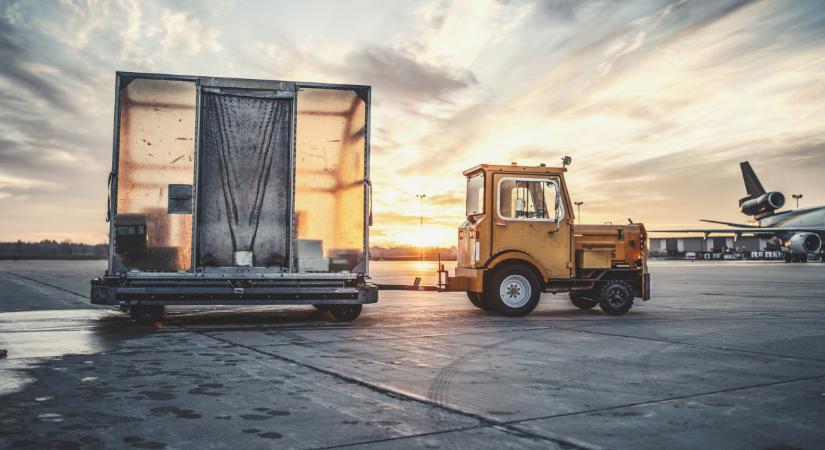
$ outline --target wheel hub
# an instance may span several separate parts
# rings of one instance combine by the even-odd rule
[[[528,280],[523,275],[509,275],[502,281],[500,288],[500,297],[505,305],[512,308],[518,308],[524,306],[530,299],[532,292],[531,286]]]
[[[609,303],[614,306],[619,306],[623,305],[626,301],[625,296],[621,289],[615,288],[609,291],[607,297]]]

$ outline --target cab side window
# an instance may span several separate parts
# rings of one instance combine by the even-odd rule
[[[499,184],[499,214],[502,218],[519,220],[556,220],[558,195],[558,184],[554,181],[511,179],[504,178]]]

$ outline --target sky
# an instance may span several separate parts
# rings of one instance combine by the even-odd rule
[[[625,223],[628,217],[651,228],[700,226],[700,217],[744,222],[736,201],[745,194],[738,163],[749,159],[767,189],[782,191],[792,204],[791,193],[803,193],[800,207],[825,203],[825,9],[821,1],[549,1],[259,1],[0,1],[0,240],[66,240],[95,243],[106,242],[106,182],[111,163],[115,70],[373,85],[371,173],[374,187],[374,226],[370,229],[372,245],[455,245],[456,228],[463,222],[465,180],[460,172],[477,164],[558,164],[564,154],[574,158],[566,180],[573,200],[582,202],[583,223]],[[420,205],[415,194],[425,194],[423,233],[419,225]]]

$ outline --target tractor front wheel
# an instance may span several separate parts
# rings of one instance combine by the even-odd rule
[[[479,293],[470,291],[467,291],[467,296],[471,303],[478,308],[486,311],[492,309],[490,303],[483,293]]]
[[[502,315],[514,317],[529,314],[537,305],[541,296],[539,280],[531,270],[521,265],[510,265],[497,270],[490,279],[485,294],[493,308]]]

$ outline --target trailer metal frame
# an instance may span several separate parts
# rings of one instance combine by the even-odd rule
[[[378,287],[369,282],[369,228],[372,218],[371,203],[372,189],[369,173],[371,122],[371,87],[363,85],[302,82],[129,72],[117,71],[115,83],[112,166],[108,181],[109,254],[106,274],[91,281],[91,303],[127,307],[142,305],[224,305],[261,304],[284,305],[292,304],[337,305],[350,305],[377,302]],[[199,267],[197,259],[198,239],[198,189],[200,165],[202,120],[200,108],[204,89],[223,89],[271,90],[276,98],[292,98],[289,137],[290,147],[289,158],[290,214],[288,256],[287,271],[258,267]],[[118,208],[118,178],[120,151],[121,90],[135,79],[185,81],[194,83],[196,91],[195,106],[194,163],[192,205],[191,270],[176,272],[158,272],[138,270],[117,271],[115,267],[115,219]],[[294,261],[295,211],[295,172],[297,111],[298,91],[303,88],[353,91],[365,104],[363,196],[363,271],[331,273],[297,272]]]

